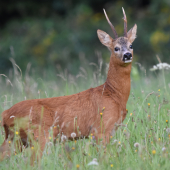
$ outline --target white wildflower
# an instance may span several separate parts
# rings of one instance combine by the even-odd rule
[[[162,151],[165,151],[167,149],[164,147],[163,146]]]
[[[167,128],[166,131],[169,135],[170,132],[170,128]]]
[[[168,70],[170,69],[170,65],[166,63],[159,63],[159,64],[152,66],[154,67],[149,70],[152,71],[165,69]]]
[[[134,147],[139,147],[141,145],[138,143],[134,143]]]
[[[61,138],[61,142],[63,142],[67,140],[67,137],[66,136],[62,134]]]
[[[71,133],[71,137],[74,139],[76,137],[76,133],[72,132],[74,133]]]
[[[14,118],[16,116],[11,115],[13,116],[10,116],[10,118]]]
[[[118,142],[119,141],[115,139],[113,142],[113,144]]]
[[[97,159],[95,157],[89,164],[88,162],[88,166],[91,165],[98,165]]]

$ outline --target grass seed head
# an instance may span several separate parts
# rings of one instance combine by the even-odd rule
[[[134,147],[136,147],[136,148],[140,146],[140,144],[138,143],[134,143]]]
[[[76,133],[72,132],[74,133],[71,133],[71,137],[74,138],[76,137]]]

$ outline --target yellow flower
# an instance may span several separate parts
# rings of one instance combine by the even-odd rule
[[[53,127],[56,128],[56,126]]]
[[[112,138],[112,136],[109,137]]]
[[[78,164],[75,166],[78,168],[81,166]]]
[[[17,136],[19,133],[18,131],[15,132]]]
[[[11,142],[12,141],[8,141],[9,145]]]
[[[105,108],[106,107],[103,107],[103,111]]]
[[[130,113],[130,116],[132,116],[132,113]]]
[[[101,111],[100,115],[102,116],[103,113]]]
[[[162,139],[159,138],[158,140],[160,141]]]
[[[160,89],[157,90],[160,92]]]
[[[31,149],[33,150],[34,148],[32,145]]]
[[[120,140],[118,143],[121,144]]]
[[[152,154],[155,155],[156,154],[156,150],[152,150]]]
[[[91,135],[92,136],[93,136],[92,132]]]
[[[91,155],[89,154],[88,154],[89,156]]]
[[[150,106],[150,103],[148,103],[148,106]]]
[[[128,112],[128,109],[126,109],[126,112]]]
[[[166,120],[166,123],[168,123],[168,120]]]
[[[112,167],[113,167],[113,164],[109,165]]]
[[[91,138],[92,140],[92,137]]]
[[[51,140],[51,137],[48,138]]]
[[[157,96],[160,97],[160,95]]]
[[[73,148],[72,146],[72,150],[75,150],[74,146]]]
[[[137,152],[137,150],[134,151]]]
[[[74,142],[76,143],[78,141],[75,140]]]
[[[153,144],[153,141],[151,141],[151,144]]]

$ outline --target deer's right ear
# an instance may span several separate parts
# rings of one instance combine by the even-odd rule
[[[97,30],[98,37],[101,43],[106,46],[110,48],[111,48],[111,46],[114,40],[112,39],[114,38],[112,38],[105,32],[101,30]]]
[[[135,39],[136,38],[137,26],[136,24],[128,31],[127,36],[128,40],[132,43]]]

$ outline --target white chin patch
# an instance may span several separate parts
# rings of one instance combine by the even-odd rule
[[[128,60],[124,61],[124,63],[129,63],[133,61],[131,60]]]

